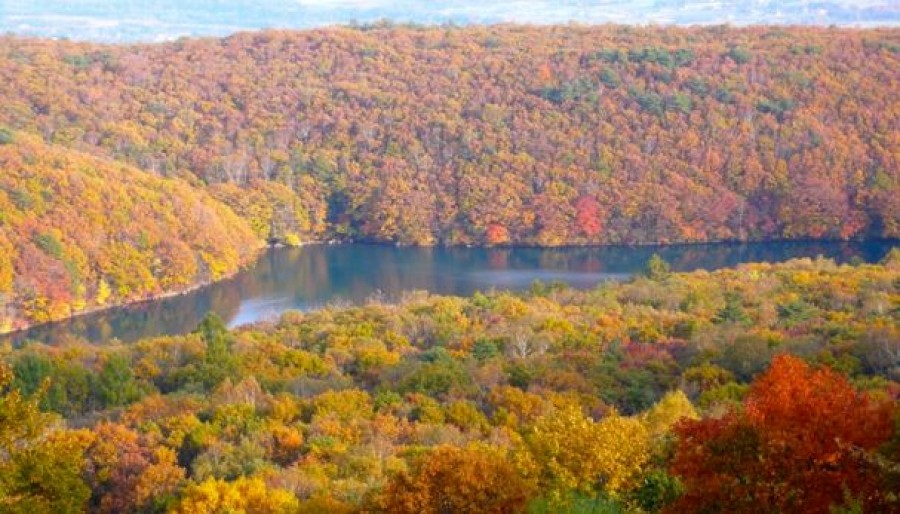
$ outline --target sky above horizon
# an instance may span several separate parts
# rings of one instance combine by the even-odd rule
[[[427,24],[464,24],[518,23],[543,24],[575,22],[588,24],[605,23],[683,25],[728,23],[734,25],[775,24],[832,25],[863,27],[876,26],[900,27],[900,0],[501,0],[439,0],[423,1],[401,0],[7,0],[0,0],[0,32],[24,35],[107,42],[147,42],[171,40],[186,36],[224,36],[240,31],[267,28],[309,28],[339,24],[368,23],[382,19]]]

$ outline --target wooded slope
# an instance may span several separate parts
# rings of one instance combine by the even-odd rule
[[[181,180],[160,178],[128,166],[42,143],[34,136],[7,133],[5,143],[0,145],[0,325],[0,333],[27,324],[64,318],[83,310],[143,299],[164,293],[180,291],[233,273],[253,256],[259,245],[250,228],[226,206]]]
[[[809,28],[745,28],[528,27],[412,28],[386,26],[291,32],[242,33],[225,39],[182,40],[159,45],[109,46],[12,38],[0,38],[0,123],[40,134],[48,141],[122,159],[152,173],[199,178],[209,184],[232,183],[252,191],[246,196],[227,190],[260,235],[273,225],[306,238],[341,236],[408,243],[532,243],[541,245],[697,241],[732,239],[890,237],[900,236],[900,31]]]

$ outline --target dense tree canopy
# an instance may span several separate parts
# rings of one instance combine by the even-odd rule
[[[890,439],[894,428],[894,401],[881,398],[873,401],[867,394],[856,392],[845,377],[830,369],[812,369],[800,359],[781,355],[775,359],[770,369],[754,382],[745,401],[745,410],[731,413],[723,417],[684,423],[676,429],[679,440],[673,470],[685,478],[687,492],[672,508],[673,512],[695,511],[708,512],[832,512],[835,506],[857,503],[867,512],[884,511],[899,508],[891,501],[882,464],[867,453]]]
[[[781,265],[753,264],[716,272],[670,273],[662,278],[641,277],[584,291],[538,285],[522,295],[500,292],[459,298],[412,294],[400,304],[377,303],[286,315],[280,320],[228,332],[216,317],[207,318],[193,334],[100,346],[72,341],[52,347],[34,344],[0,353],[0,509],[112,512],[423,512],[643,512],[897,511],[900,455],[900,358],[900,254],[895,250],[883,265],[838,266],[827,260],[800,260]],[[729,304],[743,315],[733,320],[719,315]]]
[[[15,143],[0,146],[0,321],[0,334],[22,324],[57,320],[86,310],[151,297],[159,294],[184,290],[231,274],[255,255],[259,242],[245,223],[223,204],[179,179],[161,178],[124,165],[44,143],[31,134],[17,133]]]
[[[153,45],[110,46],[0,36],[0,331],[191,287],[233,273],[267,237],[290,242],[334,237],[416,244],[573,244],[900,236],[900,33],[893,29],[554,27],[396,27],[389,25],[296,32],[271,31]],[[495,292],[460,298],[411,293],[402,301],[287,314],[277,321],[231,331],[211,316],[189,335],[96,346],[84,341],[0,347],[0,510],[15,512],[461,512],[660,511],[899,511],[900,451],[900,253],[895,249],[881,265],[840,266],[820,258],[680,275],[656,257],[640,277],[583,291],[537,284],[527,293]]]
[[[900,236],[900,104],[897,100],[900,38],[897,31],[806,28],[470,27],[396,27],[386,24],[377,27],[335,28],[301,32],[270,31],[152,45],[112,46],[11,37],[0,37],[0,168],[0,330],[189,287],[233,272],[262,240],[273,239],[291,244],[330,238],[421,244],[530,244],[545,245]]]
[[[153,45],[112,46],[4,37],[0,46],[0,124],[39,134],[47,141],[121,159],[154,174],[200,179],[264,236],[270,231],[296,238],[349,237],[407,243],[529,243],[541,245],[878,236],[900,236],[900,104],[895,93],[900,87],[900,32],[892,29],[673,27],[395,27],[388,24],[378,27],[334,28],[300,32],[268,31]]]

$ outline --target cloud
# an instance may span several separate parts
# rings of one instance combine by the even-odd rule
[[[309,8],[334,8],[345,9],[349,8],[372,9],[389,6],[393,3],[388,0],[292,0],[292,3]]]

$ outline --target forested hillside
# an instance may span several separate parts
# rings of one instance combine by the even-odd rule
[[[182,180],[157,177],[123,164],[44,144],[37,136],[3,131],[0,143],[0,334],[27,324],[56,320],[87,310],[184,290],[229,275],[254,255],[261,244],[247,225],[229,209],[201,189],[194,188]]]
[[[886,29],[787,28],[496,27],[397,27],[387,26],[241,34],[223,39],[182,40],[158,45],[111,46],[7,37],[0,39],[0,123],[37,134],[50,142],[122,160],[153,174],[199,179],[265,236],[271,229],[303,239],[342,237],[417,244],[524,243],[543,245],[805,238],[898,237],[900,227],[900,30]]]
[[[659,260],[644,275],[626,283],[605,283],[588,292],[536,284],[528,294],[493,293],[464,298],[412,294],[398,305],[379,303],[285,315],[280,321],[230,332],[210,316],[190,335],[103,346],[70,341],[55,347],[32,345],[0,354],[0,510],[7,512],[348,513],[679,512],[900,512],[900,413],[897,409],[900,373],[900,253],[895,249],[882,265],[838,266],[828,260],[801,260],[779,265],[754,264],[712,273],[670,274]]]
[[[669,27],[401,27],[385,24],[295,32],[267,31],[149,45],[106,45],[0,36],[0,332],[99,308],[177,292],[227,276],[250,260],[268,237],[291,243],[330,238],[413,244],[544,245],[900,237],[900,29]],[[346,513],[757,512],[900,512],[900,250],[894,249],[880,264],[842,265],[820,258],[681,274],[655,256],[641,275],[584,291],[536,282],[528,292],[491,292],[464,298],[408,292],[400,302],[324,308],[234,330],[210,315],[191,334],[101,345],[67,336],[56,344],[0,345],[0,512]]]

